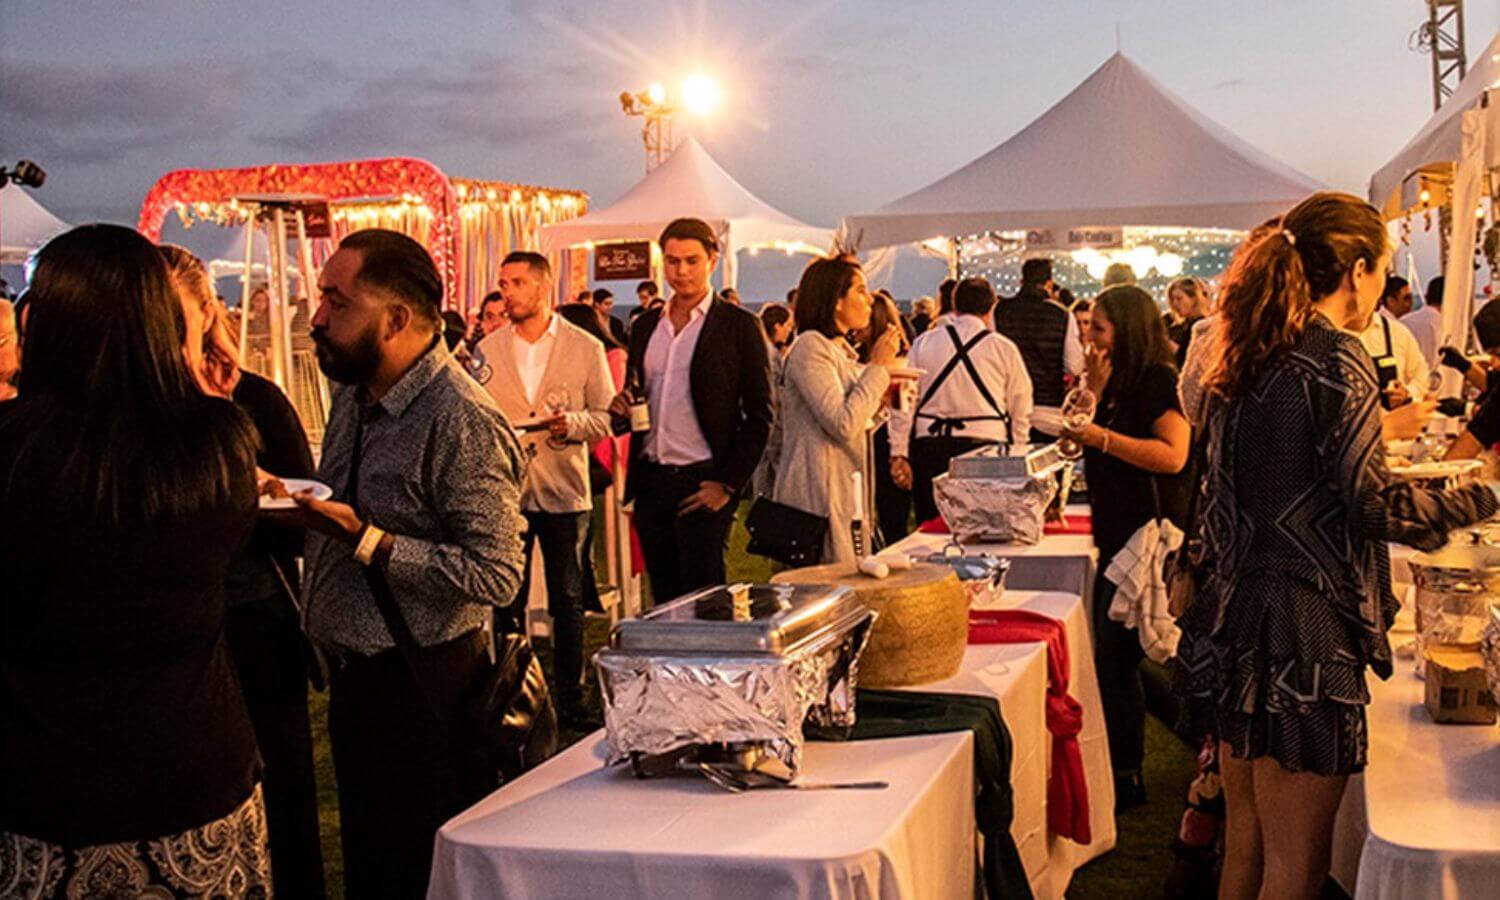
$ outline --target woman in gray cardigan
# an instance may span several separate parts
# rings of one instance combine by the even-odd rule
[[[868,326],[873,302],[859,263],[843,258],[819,259],[806,268],[798,288],[796,313],[797,337],[786,359],[781,400],[782,445],[773,500],[830,519],[822,561],[856,563],[851,528],[856,504],[852,474],[863,474],[866,535],[870,533],[873,510],[869,435],[890,383],[889,369],[896,367],[901,332],[895,325],[875,340],[868,365],[862,365],[845,335]]]

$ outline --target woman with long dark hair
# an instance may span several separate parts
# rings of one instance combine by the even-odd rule
[[[1204,567],[1195,602],[1183,618],[1176,682],[1193,707],[1213,718],[1227,805],[1226,855],[1220,892],[1223,898],[1317,898],[1328,871],[1333,822],[1348,776],[1366,765],[1366,670],[1389,678],[1393,663],[1386,633],[1398,607],[1391,590],[1387,541],[1429,549],[1442,545],[1449,531],[1493,515],[1496,497],[1482,484],[1438,492],[1390,477],[1381,443],[1380,390],[1373,363],[1358,338],[1344,330],[1367,321],[1380,297],[1392,249],[1378,210],[1350,195],[1323,191],[1304,200],[1237,254],[1221,295],[1216,358],[1207,371],[1207,457],[1200,517]]]
[[[1180,408],[1173,354],[1159,310],[1150,295],[1135,285],[1118,285],[1099,294],[1093,306],[1087,364],[1088,387],[1099,399],[1094,423],[1065,431],[1064,435],[1084,446],[1094,540],[1099,553],[1099,573],[1095,582],[1093,602],[1095,653],[1115,779],[1117,809],[1126,809],[1146,801],[1141,770],[1144,755],[1145,695],[1140,669],[1144,654],[1138,634],[1107,615],[1116,587],[1103,573],[1140,527],[1160,516],[1181,522],[1186,497],[1178,477],[1188,458],[1190,428]]]
[[[862,365],[848,336],[869,327],[873,302],[859,263],[843,258],[828,258],[812,261],[800,279],[795,317],[798,334],[786,359],[781,404],[782,447],[772,500],[830,520],[822,561],[854,564],[856,555],[850,528],[857,502],[851,475],[861,472],[866,495],[862,502],[868,530],[873,494],[869,461],[872,420],[882,405],[890,381],[888,369],[896,367],[902,329],[893,323],[874,340],[867,364]]]
[[[318,821],[317,790],[307,698],[311,652],[301,627],[299,559],[303,551],[304,529],[263,518],[231,561],[226,587],[226,641],[253,725],[264,766],[263,783],[276,891],[287,896],[321,896],[325,889]],[[306,435],[293,406],[275,382],[239,368],[238,350],[204,263],[181,246],[165,245],[159,247],[182,305],[187,338],[183,359],[195,367],[200,388],[213,395],[229,397],[252,422],[259,438],[255,462],[262,471],[278,478],[312,478],[314,465]]]
[[[38,254],[32,282],[19,398],[0,409],[0,564],[9,581],[0,599],[0,860],[14,861],[20,893],[269,896],[270,874],[255,739],[226,651],[224,585],[231,558],[255,521],[254,431],[232,402],[204,395],[182,356],[187,327],[158,249],[129,228],[91,224],[54,238]]]

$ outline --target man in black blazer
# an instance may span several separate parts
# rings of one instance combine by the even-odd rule
[[[760,324],[752,313],[715,298],[709,281],[719,256],[718,240],[709,224],[695,218],[672,221],[659,239],[672,296],[665,306],[642,314],[631,329],[626,380],[645,392],[651,419],[649,430],[632,435],[626,497],[634,502],[634,520],[640,539],[655,603],[664,603],[694,589],[725,582],[724,555],[737,501],[761,459],[772,424],[768,359]],[[629,389],[616,398],[612,411],[622,419],[628,416]]]

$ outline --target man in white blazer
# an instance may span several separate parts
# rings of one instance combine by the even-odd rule
[[[611,432],[608,408],[615,392],[602,343],[556,314],[552,306],[552,277],[549,262],[540,254],[516,250],[503,259],[499,283],[509,322],[484,338],[478,346],[478,378],[519,433],[529,459],[520,503],[528,524],[527,553],[539,542],[543,556],[548,607],[552,622],[555,678],[561,716],[572,724],[582,724],[583,619],[585,603],[597,604],[597,597],[585,595],[592,582],[585,567],[592,566],[590,531],[592,500],[589,477],[589,450]]]

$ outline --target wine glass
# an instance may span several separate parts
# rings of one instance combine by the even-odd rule
[[[1061,408],[1061,413],[1064,426],[1069,429],[1076,430],[1093,422],[1097,408],[1097,396],[1085,386],[1077,386],[1070,390],[1064,399]],[[1063,437],[1059,442],[1059,451],[1064,459],[1075,461],[1083,456],[1083,447],[1074,441]]]
[[[556,386],[544,395],[542,404],[549,419],[567,411],[569,398],[566,388]],[[566,440],[555,438],[549,430],[547,441],[550,448],[561,449],[566,446]]]

